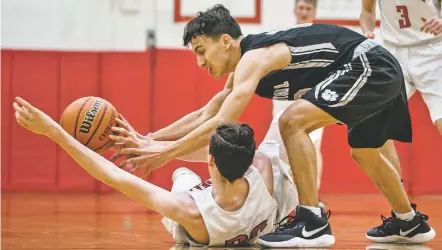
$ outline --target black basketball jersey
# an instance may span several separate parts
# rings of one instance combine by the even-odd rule
[[[243,38],[240,44],[242,57],[247,51],[268,46],[282,42],[286,43],[292,54],[292,58],[290,64],[283,69],[271,72],[260,80],[255,93],[262,97],[266,98],[282,100],[293,100],[295,93],[302,89],[312,88],[326,78],[329,73],[343,66],[351,61],[355,47],[367,39],[360,34],[349,29],[340,26],[324,24],[306,24],[302,25],[297,25],[292,28],[250,35]]]

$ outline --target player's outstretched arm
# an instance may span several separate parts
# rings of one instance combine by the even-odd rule
[[[45,135],[62,147],[79,165],[95,178],[108,185],[113,187],[131,198],[173,220],[179,223],[186,228],[193,227],[202,220],[202,218],[193,200],[189,194],[175,194],[147,182],[117,167],[112,163],[100,155],[94,152],[76,140],[65,131],[62,127],[43,112],[39,110],[21,98],[17,98],[15,103],[13,104],[17,122],[23,127],[37,134]]]
[[[264,48],[248,51],[242,58],[235,69],[233,83],[233,89],[222,104],[220,109],[216,116],[208,120],[196,129],[182,138],[178,140],[170,146],[164,149],[159,151],[148,148],[138,149],[123,149],[121,153],[140,155],[137,157],[125,160],[119,165],[124,166],[130,164],[135,164],[137,169],[144,168],[149,172],[163,165],[169,161],[188,154],[209,145],[210,137],[214,133],[217,126],[228,123],[236,122],[251,99],[261,78],[272,71],[284,68],[291,62],[291,53],[286,44],[281,43]]]
[[[177,140],[181,138],[195,129],[206,121],[215,116],[219,110],[223,102],[230,93],[232,88],[233,80],[233,74],[231,74],[227,80],[226,84],[224,89],[218,93],[202,108],[189,114],[178,120],[172,124],[153,133],[152,134],[152,139],[160,141],[172,141]]]
[[[291,55],[290,51],[286,45],[281,43],[275,45],[246,52],[236,67],[232,93],[226,98],[217,115],[207,121],[189,134],[176,142],[170,152],[176,157],[184,155],[208,145],[210,140],[210,136],[214,133],[216,127],[220,125],[237,121],[244,110],[249,103],[261,78],[273,70],[278,70],[287,66],[291,60]]]
[[[375,37],[374,32],[374,31],[376,24],[376,0],[362,0],[362,10],[360,15],[360,19],[359,19],[362,31],[365,37],[373,39]]]

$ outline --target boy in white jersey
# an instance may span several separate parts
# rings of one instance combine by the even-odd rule
[[[61,146],[76,162],[94,177],[175,222],[175,226],[171,228],[174,232],[181,232],[181,242],[195,245],[226,246],[253,243],[258,240],[258,236],[272,231],[276,216],[276,201],[272,198],[273,190],[272,175],[270,169],[271,165],[269,161],[254,161],[258,164],[267,164],[267,175],[264,170],[260,172],[251,165],[255,154],[255,144],[253,131],[248,125],[230,124],[219,126],[210,139],[209,171],[212,179],[212,187],[202,191],[180,192],[170,192],[149,183],[119,168],[112,163],[83,145],[72,137],[56,122],[43,112],[39,110],[21,98],[17,98],[13,105],[16,111],[15,115],[18,124],[34,133],[45,135]]]
[[[385,47],[397,58],[401,65],[405,77],[408,99],[412,96],[416,90],[420,91],[429,110],[431,119],[442,135],[442,25],[441,0],[379,0],[381,15],[381,34]],[[415,231],[407,234],[397,231],[397,224],[401,224],[400,220],[407,221],[413,219],[414,211],[404,214],[400,214],[393,211],[391,217],[380,226],[368,231],[367,238],[377,242],[389,242],[404,241],[419,242],[426,241],[423,235],[414,236]],[[374,38],[374,32],[376,16],[376,0],[363,0],[363,8],[360,18],[360,22],[364,35],[369,38]],[[381,149],[382,154],[388,159],[401,175],[400,161],[393,143],[390,139]],[[386,228],[394,222],[396,227]],[[426,215],[420,215],[427,219]]]

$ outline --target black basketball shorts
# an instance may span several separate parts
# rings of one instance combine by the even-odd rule
[[[396,59],[385,49],[377,44],[366,51],[355,53],[352,60],[335,71],[330,73],[328,77],[306,93],[302,98],[312,103],[348,126],[348,143],[353,148],[379,148],[389,139],[405,142],[411,142],[412,138],[411,120],[409,112],[404,79],[401,67]]]

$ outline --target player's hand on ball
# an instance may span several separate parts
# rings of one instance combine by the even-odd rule
[[[120,152],[124,148],[142,148],[148,145],[150,140],[148,136],[143,136],[136,131],[134,129],[120,113],[120,118],[117,118],[116,121],[119,127],[112,127],[112,130],[119,135],[109,135],[109,138],[115,141],[115,144],[111,148],[111,150],[118,152],[112,156],[109,160],[114,161],[122,156]],[[136,156],[134,155],[128,155],[125,157],[130,158]]]
[[[364,36],[370,39],[374,39],[375,37],[375,33],[372,31],[368,31],[364,33]]]
[[[422,18],[422,20],[424,23],[421,27],[421,31],[435,35],[440,35],[438,34],[442,33],[442,19],[440,18],[435,17],[428,19]]]
[[[16,120],[19,125],[35,133],[49,136],[53,129],[59,125],[55,121],[46,114],[38,109],[34,107],[29,103],[20,97],[16,97],[13,106],[16,112],[15,113]]]

